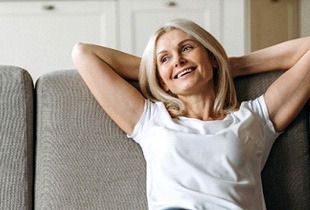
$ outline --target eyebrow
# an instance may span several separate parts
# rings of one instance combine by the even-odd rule
[[[188,39],[185,39],[178,43],[178,47],[179,46],[188,41],[190,41],[196,43],[196,41],[195,40],[191,38],[186,38]],[[167,50],[163,50],[161,51],[156,54],[157,56],[161,54],[163,54],[167,52]]]

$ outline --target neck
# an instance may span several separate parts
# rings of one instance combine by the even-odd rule
[[[185,116],[190,118],[194,118],[206,121],[209,120],[217,120],[225,118],[222,114],[216,113],[214,111],[215,94],[213,93],[211,94],[205,94],[197,95],[185,96],[179,97],[180,99],[184,104],[186,108],[185,112]]]

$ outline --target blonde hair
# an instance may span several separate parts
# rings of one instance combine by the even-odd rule
[[[173,94],[164,91],[160,83],[157,68],[155,52],[157,41],[161,35],[174,29],[178,29],[191,36],[203,45],[216,59],[218,66],[217,72],[214,75],[214,88],[215,94],[214,111],[220,114],[224,114],[237,108],[238,104],[235,90],[231,74],[227,55],[224,49],[221,45],[211,34],[195,23],[191,21],[182,19],[178,19],[167,23],[164,25],[151,36],[143,54],[140,66],[140,70],[139,79],[141,90],[145,97],[153,101],[162,101],[165,105],[168,111],[172,117],[176,117],[184,115],[185,107],[182,101]]]

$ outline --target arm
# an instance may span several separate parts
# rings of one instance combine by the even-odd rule
[[[143,111],[145,100],[141,93],[126,81],[126,79],[131,79],[138,80],[138,75],[140,62],[140,58],[115,50],[95,45],[78,43],[74,47],[72,53],[72,59],[77,69],[92,93],[101,106],[107,113],[126,133],[131,134]]]
[[[288,41],[268,48],[257,51],[241,57],[230,58],[230,62],[232,67],[233,76],[238,76],[263,72],[277,70],[283,70],[286,72],[278,78],[267,90],[264,95],[270,118],[274,125],[277,131],[281,131],[286,128],[291,121],[296,117],[307,101],[310,96],[310,37],[307,37]]]
[[[293,65],[297,63],[300,58],[310,49],[310,37],[306,37],[285,42],[263,49],[251,53],[240,57],[234,57],[228,58],[232,69],[232,73],[234,77],[270,71],[277,70],[286,70],[290,69]]]

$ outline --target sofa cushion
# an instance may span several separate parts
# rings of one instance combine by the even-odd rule
[[[32,200],[33,186],[33,116],[34,109],[33,106],[33,82],[28,72],[20,68],[11,66],[0,66],[0,150],[0,181],[1,185],[0,190],[0,209],[32,209],[33,199]]]
[[[37,97],[37,145],[35,199],[35,208],[40,209],[134,209],[147,209],[145,187],[145,163],[139,146],[131,140],[117,127],[100,107],[77,72],[73,70],[55,72],[45,75],[39,79],[36,85]]]

